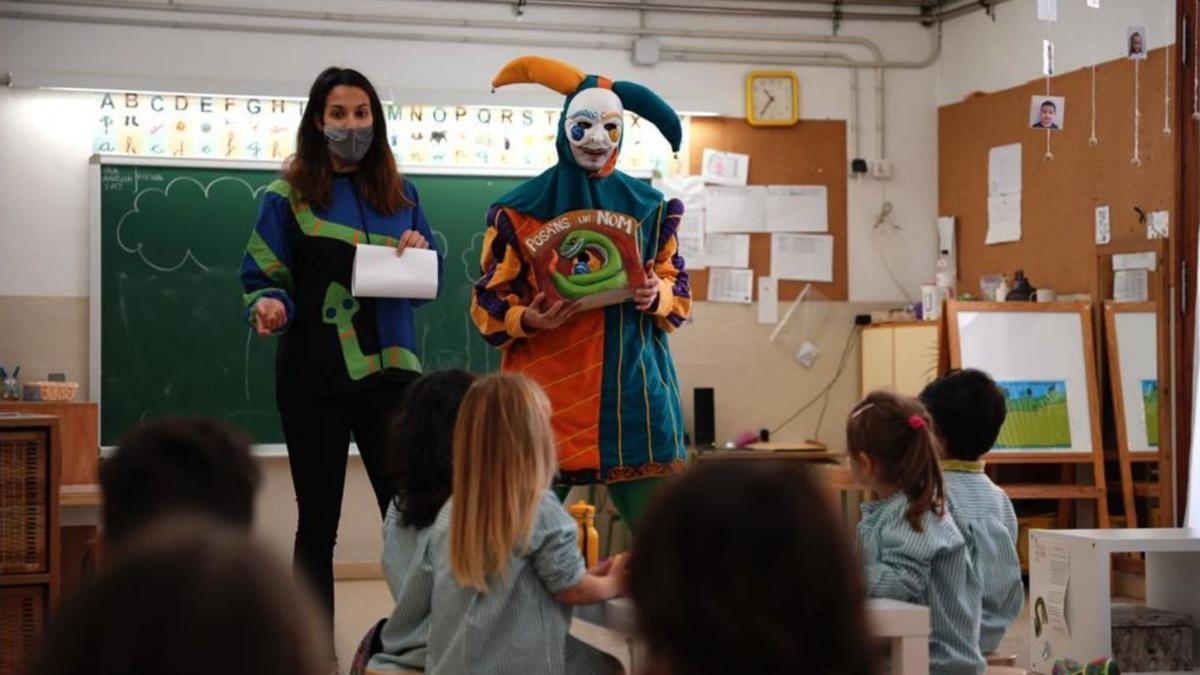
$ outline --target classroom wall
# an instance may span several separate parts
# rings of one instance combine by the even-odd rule
[[[534,51],[575,62],[587,70],[645,83],[683,110],[743,115],[744,77],[754,64],[663,63],[651,68],[632,66],[627,52],[584,48],[528,49],[510,46],[419,42],[63,23],[0,18],[0,73],[12,72],[16,87],[0,89],[0,231],[0,317],[0,364],[23,362],[30,377],[63,370],[86,385],[89,287],[86,164],[91,151],[92,116],[87,95],[34,88],[21,83],[239,94],[303,95],[314,73],[330,63],[348,64],[371,75],[386,97],[428,103],[559,105],[562,99],[532,85],[490,95],[487,84],[498,67],[513,56]],[[921,69],[886,72],[887,155],[895,176],[888,182],[851,178],[848,193],[850,303],[831,303],[824,353],[814,371],[802,369],[782,347],[767,344],[768,328],[754,323],[754,306],[698,304],[694,322],[671,338],[689,415],[693,387],[716,387],[718,439],[723,441],[744,430],[774,426],[830,380],[854,314],[918,298],[918,286],[932,278],[935,255],[936,171],[936,67]],[[338,560],[368,560],[378,556],[378,522],[360,462],[351,459]],[[802,119],[852,119],[851,75],[845,69],[799,67]],[[265,475],[259,525],[282,550],[289,550],[294,527],[294,501],[286,459],[262,459]],[[919,61],[930,53],[935,33],[920,27],[900,24],[868,25],[844,24],[840,34],[864,36],[877,41],[889,61]],[[417,12],[499,20],[511,18],[511,8],[435,2],[343,2],[338,11]],[[844,417],[858,397],[858,350],[852,347],[848,368],[831,394],[820,438],[841,448]],[[859,73],[860,156],[879,159],[874,70]],[[721,19],[722,29],[831,34],[829,23]],[[800,439],[812,436],[820,405],[777,434],[778,439]],[[769,44],[762,49],[842,52],[865,60],[866,50],[832,45]],[[41,12],[74,12],[105,20],[117,12],[6,2]],[[582,20],[579,13],[530,9],[527,21]],[[884,200],[893,203],[891,221],[903,230],[873,227]],[[635,16],[587,13],[597,24],[636,21]],[[681,25],[679,21],[650,15],[648,25]],[[576,36],[582,46],[609,40],[601,36]],[[296,2],[288,6],[313,9],[322,3]],[[847,154],[854,157],[853,136],[848,133]],[[482,35],[478,31],[458,30],[453,35]],[[127,11],[126,16],[149,16],[147,12]]]
[[[937,66],[938,74],[937,94],[939,106],[956,102],[973,92],[993,92],[1009,88],[1042,76],[1041,46],[1045,38],[1055,43],[1057,73],[1064,73],[1122,57],[1126,52],[1126,26],[1145,26],[1149,39],[1148,48],[1158,48],[1175,42],[1175,23],[1176,3],[1172,0],[1102,0],[1100,9],[1090,9],[1084,0],[1058,0],[1058,21],[1048,24],[1037,19],[1037,0],[1011,0],[995,7],[994,19],[983,12],[973,13],[945,24],[943,54]]]

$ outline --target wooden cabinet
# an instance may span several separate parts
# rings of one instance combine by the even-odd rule
[[[97,472],[99,451],[98,432],[98,404],[92,401],[44,402],[4,401],[0,403],[0,412],[16,412],[49,415],[58,417],[62,436],[62,463],[61,484],[66,485],[92,485],[98,483]]]
[[[0,417],[0,675],[18,675],[24,673],[29,659],[40,640],[48,615],[57,602],[59,554],[59,522],[58,497],[61,455],[58,420],[54,417],[42,415],[19,415],[11,417]]]
[[[923,387],[937,377],[938,355],[938,322],[872,324],[864,328],[862,338],[862,394],[881,389],[908,396],[917,396]]]

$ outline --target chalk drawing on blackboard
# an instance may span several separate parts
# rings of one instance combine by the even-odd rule
[[[157,271],[166,273],[178,271],[190,262],[203,271],[208,272],[210,268],[197,257],[189,246],[180,251],[177,237],[171,237],[162,225],[163,220],[173,223],[179,219],[177,214],[164,218],[154,210],[162,207],[172,196],[172,190],[178,196],[191,188],[207,203],[213,188],[219,184],[230,183],[245,187],[247,199],[256,202],[266,186],[255,188],[243,179],[226,176],[218,178],[206,184],[187,176],[181,176],[170,181],[164,189],[156,187],[139,190],[134,199],[132,208],[121,216],[116,229],[116,237],[119,247],[128,254],[137,254],[147,266]],[[149,253],[146,247],[151,244]]]
[[[244,358],[244,379],[245,399],[247,403],[250,403],[250,362],[251,348],[254,335],[256,331],[252,328],[248,327],[246,331],[247,335]]]

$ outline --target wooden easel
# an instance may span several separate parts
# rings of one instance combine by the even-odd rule
[[[987,367],[983,364],[963,363],[959,313],[1045,313],[1078,314],[1080,326],[1090,423],[1091,452],[994,450],[983,457],[991,465],[1018,465],[1023,464],[1062,465],[1062,482],[1057,484],[999,484],[1012,500],[1054,499],[1059,501],[1059,523],[1066,522],[1071,500],[1087,500],[1095,502],[1097,523],[1102,528],[1109,527],[1104,459],[1100,428],[1100,411],[1090,303],[1032,303],[1022,302],[1000,303],[966,303],[949,301],[944,312],[944,323],[948,345],[949,366],[953,368]],[[1075,466],[1090,463],[1093,468],[1093,480],[1091,485],[1076,485]]]
[[[1138,527],[1136,497],[1158,499],[1160,527],[1171,527],[1174,522],[1171,488],[1172,479],[1170,406],[1165,403],[1170,400],[1170,374],[1168,362],[1161,357],[1166,331],[1156,302],[1124,303],[1107,300],[1104,304],[1104,318],[1112,396],[1113,400],[1122,495],[1127,527]],[[1159,398],[1158,413],[1158,448],[1140,447],[1130,440],[1126,417],[1124,389],[1122,381],[1117,318],[1121,314],[1148,314],[1155,322],[1155,356]],[[1158,463],[1156,480],[1135,481],[1133,477],[1134,464]]]

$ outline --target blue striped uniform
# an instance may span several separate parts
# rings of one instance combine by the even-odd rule
[[[430,539],[434,530],[432,526],[419,529],[404,525],[394,501],[389,507],[383,526],[384,543],[381,566],[396,605],[379,634],[384,652],[373,655],[369,663],[369,669],[387,672],[404,671],[425,671],[426,665],[433,583],[433,565],[429,550]]]
[[[573,609],[555,600],[555,594],[581,583],[587,570],[577,544],[576,523],[552,492],[546,490],[539,501],[527,553],[511,555],[507,572],[490,581],[487,594],[458,584],[449,563],[449,539],[452,501],[446,503],[431,528],[432,534],[429,550],[433,568],[433,584],[427,670],[432,675],[580,675],[610,673],[620,662],[567,636]]]
[[[928,512],[922,515],[923,532],[915,531],[904,516],[910,502],[901,491],[890,497],[863,505],[858,534],[868,596],[886,598],[929,607],[931,620],[930,655],[931,672],[938,675],[977,675],[987,668],[979,646],[981,601],[979,581],[971,564],[964,538],[948,514],[940,518]]]
[[[949,460],[943,463],[944,478],[950,512],[966,541],[969,554],[981,580],[982,590],[982,614],[980,647],[985,654],[993,652],[998,648],[1006,629],[1021,612],[1024,600],[1024,592],[1017,549],[1018,525],[1013,506],[1008,496],[983,473],[983,462],[966,462]]]

